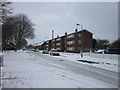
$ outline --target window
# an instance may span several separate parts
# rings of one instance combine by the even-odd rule
[[[49,43],[49,41],[45,42],[48,43]]]
[[[72,35],[68,35],[67,38],[74,38],[74,34],[70,34]]]
[[[48,45],[49,44],[45,45],[48,46]]]
[[[74,47],[71,47],[72,52],[74,49]]]
[[[69,47],[67,47],[67,50],[69,50]]]
[[[82,47],[78,47],[78,50],[82,49],[80,48]]]
[[[52,44],[53,47],[56,45]]]
[[[67,50],[69,51],[73,51],[74,49],[74,47],[68,47]]]
[[[54,40],[51,41],[54,42],[55,42],[55,38]]]
[[[80,41],[79,39],[78,44],[81,44],[81,40]]]
[[[81,33],[80,34],[79,32],[78,37],[81,37]]]
[[[55,44],[58,46],[61,44],[59,43]]]
[[[67,44],[69,45],[74,44],[74,41],[68,41]]]

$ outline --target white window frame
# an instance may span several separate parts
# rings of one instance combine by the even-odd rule
[[[75,35],[73,34],[69,35],[66,37],[69,39],[70,38],[74,38]]]
[[[79,33],[78,36],[81,37],[81,33]]]
[[[70,51],[74,51],[74,47],[67,47],[67,50]]]
[[[71,45],[74,44],[74,41],[67,41],[67,45]]]
[[[60,46],[60,43],[56,43],[57,46]]]
[[[81,44],[81,40],[78,40],[78,43]]]

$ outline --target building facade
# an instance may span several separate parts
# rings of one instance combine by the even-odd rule
[[[44,42],[39,48],[42,50],[46,49],[49,50],[53,49],[57,49],[63,52],[65,51],[66,52],[70,52],[79,53],[80,51],[81,50],[86,51],[90,51],[92,48],[92,41],[93,37],[92,33],[85,29],[81,31],[77,31],[77,30],[74,32],[69,34],[65,33],[65,35],[60,37],[54,38],[50,40]]]

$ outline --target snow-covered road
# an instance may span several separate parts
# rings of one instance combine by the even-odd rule
[[[3,88],[117,88],[118,80],[118,73],[116,72],[103,69],[95,67],[88,65],[82,64],[75,62],[70,61],[56,57],[51,56],[47,55],[44,55],[39,52],[23,52],[19,51],[17,52],[12,52],[8,54],[4,53],[4,57],[5,57],[4,61],[3,74]]]

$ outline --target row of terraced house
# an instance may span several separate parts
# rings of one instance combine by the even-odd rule
[[[62,52],[72,52],[76,53],[80,52],[80,50],[86,51],[90,51],[92,48],[92,40],[93,36],[92,33],[85,29],[80,31],[76,31],[78,30],[76,28],[75,32],[69,34],[65,33],[65,35],[51,39],[52,40],[48,40],[46,41],[41,45],[39,47],[40,50],[44,50],[46,49],[50,51],[52,49],[57,49],[61,51]]]

